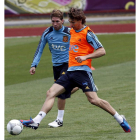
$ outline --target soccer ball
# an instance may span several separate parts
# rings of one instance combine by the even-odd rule
[[[12,135],[18,135],[22,132],[23,128],[23,127],[22,123],[18,120],[12,119],[14,120],[9,121],[7,125],[7,131]]]

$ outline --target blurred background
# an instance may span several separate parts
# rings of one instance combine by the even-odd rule
[[[97,24],[128,23],[135,23],[135,10],[136,4],[135,0],[105,0],[107,1],[101,0],[5,0],[5,6],[4,4],[5,12],[5,28],[8,30],[5,30],[5,35],[6,37],[15,36],[23,36],[25,35],[24,31],[18,30],[14,30],[15,33],[9,34],[14,31],[13,30],[9,30],[6,28],[28,27],[43,27],[49,26],[51,25],[50,16],[50,12],[54,9],[59,9],[64,12],[65,26],[69,26],[67,18],[67,13],[70,7],[77,7],[84,10],[85,13],[87,18],[86,20],[89,25],[93,24]],[[30,35],[41,35],[43,30],[46,28],[36,29],[36,33],[32,33],[31,29],[27,31],[31,33],[28,34]],[[110,29],[108,27],[106,30],[102,28],[101,32],[106,32]],[[95,33],[100,31],[94,29]],[[122,30],[120,29],[115,29],[120,32]],[[130,29],[128,29],[129,33]],[[131,28],[134,28],[134,24],[133,27]],[[117,27],[120,28],[122,27]]]
[[[42,15],[46,16],[48,14],[54,9],[62,9],[60,10],[66,13],[67,11],[68,13],[69,7],[77,7],[84,10],[86,14],[101,13],[99,14],[108,13],[118,13],[122,12],[126,13],[130,12],[134,13],[135,11],[135,0],[105,0],[107,1],[101,0],[5,0],[5,16],[6,18],[11,17],[25,17],[29,16],[33,17]]]

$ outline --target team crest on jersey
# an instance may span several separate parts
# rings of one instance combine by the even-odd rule
[[[63,36],[63,42],[68,42],[68,36]]]

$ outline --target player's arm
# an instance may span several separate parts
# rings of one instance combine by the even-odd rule
[[[44,36],[45,31],[42,35],[39,43],[35,53],[34,56],[33,61],[31,65],[30,72],[31,75],[35,74],[35,70],[40,61],[44,48],[47,42],[47,40]]]
[[[102,56],[106,54],[106,52],[104,48],[98,48],[96,51],[88,55],[84,56],[78,56],[75,58],[77,61],[77,62],[81,63],[81,62],[86,60],[89,59],[97,58]]]
[[[103,48],[98,48],[97,50],[90,54],[85,56],[87,60],[88,59],[91,59],[100,57],[106,54],[106,52],[104,48],[102,47]]]
[[[100,57],[106,54],[106,52],[102,45],[99,41],[97,37],[93,32],[89,31],[87,35],[87,39],[88,43],[97,51],[95,51],[92,53],[85,56],[78,56],[75,58],[77,61],[77,62],[81,63],[81,62],[86,60],[87,59],[92,59]]]

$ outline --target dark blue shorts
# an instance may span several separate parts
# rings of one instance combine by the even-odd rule
[[[86,92],[91,91],[97,92],[97,89],[95,84],[94,83],[93,76],[92,78],[92,73],[86,71],[78,70],[76,71],[67,71],[67,73],[59,78],[56,82],[58,84],[64,87],[67,92],[71,91],[74,87],[78,87],[84,91],[82,92]]]
[[[60,78],[63,74],[64,76],[67,71],[68,67],[68,63],[63,63],[62,65],[58,66],[53,66],[53,71],[55,84],[56,82],[59,78],[59,76]],[[64,93],[57,96],[59,98],[63,99],[70,98],[71,94],[71,91],[67,92],[69,93],[64,92]]]

